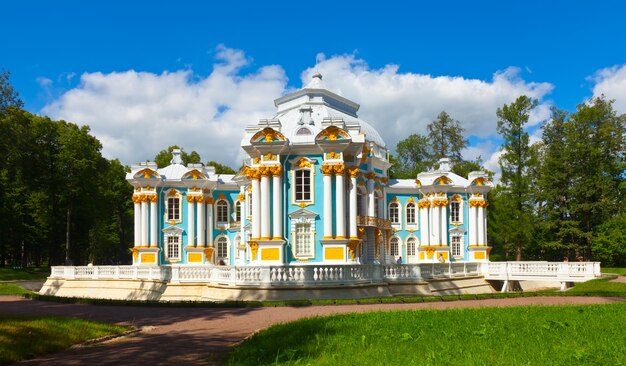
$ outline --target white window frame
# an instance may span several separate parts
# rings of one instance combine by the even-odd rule
[[[246,195],[246,211],[248,220],[250,220],[252,217],[252,194],[251,192],[247,192]]]
[[[357,187],[357,216],[363,216],[361,217],[367,216],[367,193],[365,189],[361,187]]]
[[[294,241],[294,256],[297,258],[310,258],[314,257],[314,251],[315,241],[313,228],[310,222],[297,222],[294,227],[294,235],[293,239]],[[307,231],[300,233],[299,230],[301,228],[306,228]],[[307,246],[302,246],[301,240],[303,240]]]
[[[300,203],[301,202],[310,202],[312,199],[312,186],[311,182],[312,178],[312,174],[311,169],[298,169],[294,171],[294,202]],[[306,185],[304,181],[306,174],[308,174],[308,193],[306,189]],[[300,200],[298,197],[299,193],[301,193]],[[303,192],[298,192],[301,190]],[[301,175],[301,177],[298,176]],[[299,181],[302,180],[302,182]]]
[[[292,162],[292,167],[290,172],[291,194],[291,203],[294,205],[300,205],[298,206],[306,205],[306,206],[315,204],[315,161],[305,157],[296,157]],[[296,192],[298,190],[297,177],[300,171],[309,171],[309,195],[308,199],[302,199],[298,200]],[[311,166],[307,167],[301,167],[296,164],[302,161],[306,162]]]
[[[463,257],[463,236],[459,234],[453,234],[451,237],[450,248],[452,257],[457,258]]]
[[[239,223],[241,222],[243,218],[242,213],[242,201],[238,200],[236,200],[234,204],[234,218],[235,222]]]
[[[418,245],[417,244],[418,242],[416,237],[414,236],[410,236],[406,239],[407,255],[407,264],[408,262],[410,257],[416,258],[417,256],[418,248],[417,250]],[[410,249],[412,245],[413,249],[412,247],[412,255]]]
[[[226,235],[220,235],[214,240],[215,245],[216,261],[216,263],[219,263],[222,259],[226,265],[229,265],[230,251],[230,241]],[[221,257],[220,248],[221,250],[220,245],[225,242],[226,248],[225,247],[226,255]]]
[[[229,227],[230,215],[230,205],[227,199],[225,198],[220,198],[215,202],[214,207],[214,211],[215,228],[227,228]],[[220,202],[224,202],[226,206],[226,221],[220,220],[219,219]]]
[[[394,226],[400,226],[401,224],[401,216],[400,203],[396,200],[391,202],[390,202],[388,206],[388,218]],[[392,213],[392,212],[396,214],[394,215]]]
[[[405,214],[406,226],[413,229],[418,227],[418,223],[417,212],[418,212],[416,203],[412,201],[407,203],[405,206]],[[410,212],[412,211],[413,222],[410,222],[409,219],[411,217]],[[412,206],[412,209],[410,209],[410,206]]]
[[[179,262],[181,259],[182,245],[182,241],[180,235],[169,235],[165,237],[165,242],[166,246],[165,251],[165,259],[170,262]],[[171,256],[170,253],[171,248],[175,248],[177,252],[178,256]]]
[[[174,189],[170,189],[165,195],[164,210],[165,221],[167,222],[178,223],[182,222],[182,196],[179,191]],[[177,201],[178,207],[177,213],[173,211],[170,207],[170,199],[173,201]]]
[[[390,240],[389,245],[389,255],[393,257],[394,261],[398,259],[398,258],[401,254],[402,241],[399,237],[394,235],[388,240]],[[394,248],[395,246],[395,250],[394,252]]]
[[[382,192],[381,193],[380,190],[375,189],[374,191],[374,195],[375,217],[382,217],[381,213],[383,205],[381,205],[382,199],[383,201]]]
[[[235,260],[239,260],[241,258],[239,254],[240,250],[241,238],[240,234],[236,235],[233,241],[234,249],[234,258]]]
[[[449,216],[451,224],[459,225],[463,223],[463,201],[460,195],[457,194],[452,197],[449,204],[449,208],[450,212]],[[453,207],[458,205],[458,213],[457,211],[458,216],[455,221],[454,215],[454,211]]]

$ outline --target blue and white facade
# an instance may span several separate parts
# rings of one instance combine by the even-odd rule
[[[386,145],[376,130],[357,116],[358,104],[327,90],[318,73],[304,88],[275,100],[276,116],[246,127],[241,145],[247,156],[242,170],[236,175],[217,175],[212,167],[182,164],[179,150],[175,152],[170,166],[158,169],[154,163],[144,163],[132,167],[126,178],[134,187],[135,232],[132,262],[138,265],[258,265],[403,263],[488,261],[489,249],[486,234],[486,194],[493,186],[483,172],[472,172],[467,179],[452,173],[445,158],[435,170],[422,173],[412,180],[390,180],[387,175],[390,167]]]

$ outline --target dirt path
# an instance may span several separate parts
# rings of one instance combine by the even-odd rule
[[[232,309],[143,307],[135,306],[108,306],[73,304],[63,304],[31,300],[10,296],[0,297],[0,313],[19,315],[53,315],[70,316],[121,324],[131,324],[144,330],[134,335],[91,346],[70,349],[22,363],[28,365],[105,365],[136,364],[155,365],[175,363],[189,365],[211,365],[231,347],[252,333],[273,324],[307,317],[340,313],[420,309],[439,309],[463,307],[501,307],[521,305],[572,305],[610,303],[625,300],[620,298],[586,297],[538,297],[458,301],[429,303],[353,305]]]

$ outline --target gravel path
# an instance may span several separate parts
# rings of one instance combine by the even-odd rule
[[[532,305],[572,305],[610,303],[625,300],[620,298],[586,297],[535,297],[404,304],[386,304],[259,308],[226,309],[222,308],[184,308],[66,304],[25,299],[12,296],[0,296],[0,313],[19,315],[57,315],[77,317],[113,323],[133,325],[142,329],[139,333],[107,342],[83,347],[76,347],[21,363],[27,365],[104,365],[137,364],[156,365],[177,363],[188,365],[212,365],[225,355],[229,348],[251,334],[272,324],[290,321],[305,317],[353,312],[429,309],[523,306]]]

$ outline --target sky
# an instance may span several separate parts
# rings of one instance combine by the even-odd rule
[[[427,126],[443,109],[460,122],[470,143],[463,155],[467,159],[482,157],[486,168],[497,172],[500,142],[496,132],[496,109],[524,94],[540,101],[527,127],[533,141],[540,139],[542,121],[548,120],[551,106],[574,112],[576,106],[601,93],[614,100],[617,112],[626,113],[626,27],[623,21],[626,5],[617,1],[526,1],[509,4],[499,1],[407,2],[403,1],[365,2],[318,1],[312,2],[172,1],[23,1],[0,3],[0,67],[12,72],[10,81],[18,91],[28,111],[89,126],[103,146],[103,155],[130,164],[152,159],[158,151],[176,143],[187,151],[197,150],[205,161],[214,160],[238,168],[243,156],[239,146],[245,126],[275,115],[273,100],[306,84],[314,72],[321,72],[328,88],[360,104],[359,117],[376,127],[393,153],[397,142],[412,133],[425,133]]]

